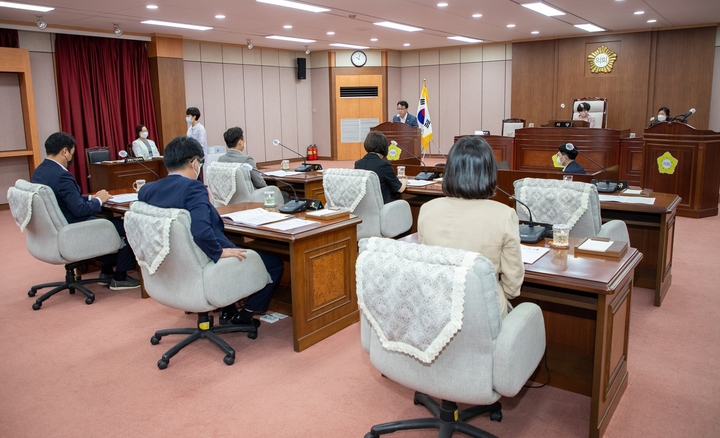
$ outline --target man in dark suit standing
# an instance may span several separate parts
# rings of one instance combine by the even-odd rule
[[[92,219],[103,220],[92,216],[102,210],[102,204],[111,197],[105,189],[101,190],[93,195],[82,196],[81,190],[74,177],[67,169],[73,161],[76,142],[74,137],[64,132],[57,132],[50,135],[45,143],[47,158],[33,171],[32,182],[49,186],[53,191],[57,200],[59,207],[68,223],[74,223]],[[140,288],[140,281],[127,275],[127,271],[135,269],[135,257],[131,248],[127,243],[115,254],[101,257],[102,270],[100,275],[99,282],[108,283],[110,290],[120,290]],[[120,218],[111,220],[121,238],[125,242],[125,231]],[[112,269],[116,264],[116,270]]]
[[[397,104],[397,109],[398,113],[393,117],[392,122],[401,122],[413,127],[419,127],[417,118],[413,115],[408,112],[408,103],[405,101],[399,101]]]
[[[224,234],[224,227],[222,219],[210,200],[208,190],[198,178],[204,159],[203,149],[197,141],[190,137],[176,137],[165,147],[163,161],[168,171],[168,176],[155,182],[145,184],[139,192],[139,200],[160,208],[179,208],[189,211],[191,218],[191,232],[195,242],[206,255],[216,263],[220,258],[235,257],[243,261],[246,250],[235,246]],[[229,321],[235,324],[251,324],[255,312],[261,313],[266,311],[273,293],[282,275],[283,263],[279,257],[258,250],[272,281],[263,289],[248,297],[244,307],[238,312],[234,304],[223,309],[220,320],[221,324],[225,324]]]

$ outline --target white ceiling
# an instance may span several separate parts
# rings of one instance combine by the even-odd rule
[[[574,24],[591,23],[614,32],[720,23],[720,0],[552,0],[544,3],[567,12],[564,16],[550,18],[522,7],[519,4],[536,0],[443,0],[450,5],[441,9],[437,5],[441,0],[318,0],[304,2],[332,9],[325,13],[313,13],[259,3],[254,0],[37,0],[10,0],[55,7],[53,11],[45,13],[0,8],[0,28],[3,22],[14,25],[34,25],[36,15],[42,15],[48,24],[47,32],[64,32],[57,27],[112,31],[114,22],[127,34],[149,35],[153,33],[182,35],[186,39],[243,44],[250,38],[255,46],[297,50],[303,49],[305,44],[265,39],[269,35],[282,35],[318,40],[308,45],[311,50],[329,50],[329,43],[343,43],[368,46],[373,49],[412,50],[463,45],[446,37],[457,35],[480,39],[489,42],[501,42],[570,36],[589,35],[585,31],[575,28]],[[186,30],[148,25],[139,22],[150,19],[186,23],[214,27],[207,31]],[[378,27],[372,23],[386,20],[423,28],[422,32],[411,33]],[[145,8],[150,4],[158,5],[158,9],[152,10]],[[482,13],[482,18],[471,18],[474,13]],[[226,18],[216,19],[215,14],[224,14]],[[635,15],[634,11],[644,11],[643,15]],[[284,29],[283,25],[293,25],[292,29]],[[334,31],[336,35],[328,36],[327,31]],[[507,24],[515,24],[514,29],[507,28]],[[655,23],[646,23],[650,19],[657,19]],[[378,42],[371,42],[370,38],[378,38]]]

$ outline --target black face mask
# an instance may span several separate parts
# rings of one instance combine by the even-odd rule
[[[74,160],[74,154],[71,154],[71,158],[72,159],[68,160],[67,164],[67,168],[69,168],[73,162]]]

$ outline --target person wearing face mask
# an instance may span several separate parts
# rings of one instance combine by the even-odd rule
[[[207,154],[207,134],[203,125],[198,121],[201,115],[199,109],[195,107],[189,107],[186,111],[186,122],[188,125],[187,137],[195,138],[201,146],[205,155]]]
[[[579,153],[572,143],[565,143],[559,146],[559,151],[557,154],[557,161],[564,166],[563,173],[580,174],[586,174],[586,172],[582,166],[574,160]]]
[[[578,104],[576,109],[578,114],[575,115],[574,120],[580,120],[588,122],[590,128],[595,128],[595,118],[588,112],[591,108],[590,104],[586,102],[582,102]]]
[[[82,196],[81,190],[74,177],[68,170],[76,150],[76,141],[74,137],[64,132],[57,132],[50,135],[45,143],[47,158],[33,171],[32,182],[50,187],[54,193],[59,207],[68,223],[75,223],[90,220],[108,220],[94,217],[94,213],[99,213],[102,209],[102,204],[111,197],[105,189],[101,190],[93,195]],[[120,290],[140,288],[140,281],[127,275],[128,271],[135,269],[135,256],[130,246],[127,244],[116,253],[98,258],[102,266],[99,282],[108,284],[111,290]],[[121,218],[110,219],[124,242],[125,232]]]
[[[142,157],[147,160],[153,157],[159,157],[160,154],[154,142],[154,141],[148,139],[148,130],[146,126],[140,123],[136,128],[137,139],[132,144],[133,153],[135,157]]]
[[[666,107],[663,107],[659,108],[658,113],[656,118],[657,122],[662,122],[667,121],[670,117],[670,110]]]
[[[245,258],[245,249],[239,248],[225,236],[223,220],[211,202],[207,188],[198,179],[203,162],[204,153],[201,146],[195,139],[188,137],[176,137],[164,149],[163,161],[168,171],[168,176],[157,181],[145,184],[138,193],[138,200],[160,208],[178,208],[187,210],[191,217],[191,231],[194,241],[205,254],[216,263],[222,258],[237,257],[240,261]],[[279,257],[257,250],[271,278],[266,287],[247,298],[244,307],[238,311],[234,304],[223,309],[219,323],[247,324],[251,322],[259,326],[259,322],[253,318],[255,312],[265,312],[283,271],[283,261]]]
[[[253,185],[256,189],[267,187],[267,184],[258,170],[256,163],[252,157],[244,153],[245,145],[243,129],[239,127],[231,127],[223,135],[227,148],[227,153],[218,158],[218,162],[233,163],[248,163],[252,168],[250,174]]]

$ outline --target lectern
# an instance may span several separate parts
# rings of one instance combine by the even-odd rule
[[[412,127],[404,123],[398,122],[386,122],[369,129],[372,131],[377,131],[381,132],[387,137],[389,141],[394,141],[402,148],[419,157],[421,153],[421,130],[418,128]],[[402,151],[400,158],[404,159],[413,157]]]
[[[699,218],[718,215],[718,193],[720,186],[720,133],[709,130],[699,130],[680,122],[662,122],[644,130],[643,157],[642,186],[660,192],[676,194],[682,198],[677,209],[677,214],[684,217]]]

